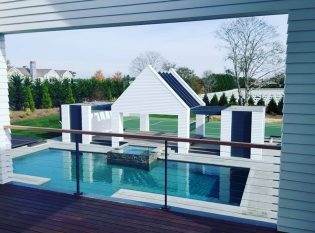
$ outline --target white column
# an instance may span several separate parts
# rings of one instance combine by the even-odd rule
[[[150,130],[149,127],[150,129],[149,124],[149,114],[140,114],[140,131],[148,131]]]
[[[265,126],[265,107],[262,112],[252,112],[252,118],[251,137],[251,143],[264,144]],[[255,148],[251,148],[251,151],[250,158],[256,160],[261,160],[263,155],[262,154],[262,149]]]
[[[225,111],[224,109],[221,113],[221,125],[220,140],[223,141],[231,141],[231,136],[232,118],[232,111]],[[220,149],[220,156],[225,157],[231,157],[231,147],[229,146],[222,146],[221,144]]]
[[[70,129],[70,109],[69,105],[62,105],[61,108],[61,113],[62,125],[62,129]],[[62,133],[62,141],[65,142],[70,143],[71,141],[71,137],[69,133]]]
[[[81,123],[83,132],[84,131],[92,131],[92,111],[91,106],[83,106],[82,104],[81,109],[82,122]],[[88,135],[84,134],[82,136],[82,144],[90,144],[92,140],[92,135]]]
[[[7,66],[6,62],[5,45],[5,39],[4,35],[0,34],[0,185],[11,181],[12,179],[13,173],[12,158],[6,154],[6,150],[11,149],[11,141],[10,130],[3,129],[3,125],[10,125],[9,110],[8,87]]]
[[[196,115],[196,127],[195,134],[197,135],[201,135],[203,138],[205,135],[205,115]]]
[[[187,112],[182,114],[178,115],[178,137],[183,138],[189,138],[190,136],[190,113],[188,110]],[[185,142],[178,142],[178,153],[185,154],[187,154],[189,149],[190,144]]]
[[[123,113],[116,112],[112,112],[112,132],[115,133],[123,133]],[[119,142],[123,140],[123,137],[112,137],[112,147],[114,148],[118,148],[119,146]]]

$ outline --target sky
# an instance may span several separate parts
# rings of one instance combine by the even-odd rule
[[[207,21],[198,21],[183,23],[177,23],[121,27],[77,30],[65,31],[30,33],[6,36],[7,58],[13,66],[21,67],[25,65],[29,66],[31,60],[37,62],[37,68],[65,69],[77,72],[77,78],[84,78],[91,77],[97,70],[101,69],[106,77],[119,71],[127,75],[130,71],[130,65],[133,59],[141,53],[148,51],[154,51],[158,52],[167,60],[180,66],[186,66],[194,70],[197,75],[201,75],[206,70],[210,70],[215,73],[223,72],[229,66],[225,59],[226,53],[220,45],[220,41],[216,38],[215,33],[226,20],[209,20]],[[272,16],[262,17],[270,24],[277,28],[279,35],[279,41],[285,45],[287,38],[287,15]]]

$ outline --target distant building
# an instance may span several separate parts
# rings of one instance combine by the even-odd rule
[[[29,68],[25,66],[21,68],[19,67],[14,67],[12,66],[8,68],[8,76],[19,75],[19,76],[28,77],[34,79],[46,80],[53,79],[63,80],[64,79],[73,79],[75,76],[75,72],[68,70],[64,70],[44,69],[37,69],[35,60],[30,62],[30,66]]]

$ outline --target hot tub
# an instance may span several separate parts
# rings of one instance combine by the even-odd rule
[[[158,157],[158,152],[157,152],[155,147],[148,147],[133,145],[129,145],[119,149],[115,149],[107,153],[107,163],[110,164],[123,165],[127,166],[131,166],[143,169],[150,170],[151,167],[156,161]]]

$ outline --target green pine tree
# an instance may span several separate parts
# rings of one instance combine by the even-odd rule
[[[253,98],[252,97],[251,95],[250,98],[248,100],[248,105],[251,106],[255,106],[255,103]]]
[[[30,109],[33,113],[35,110],[35,105],[33,97],[31,90],[32,89],[28,86],[26,86],[24,91],[25,93],[25,97],[24,108],[26,109]]]
[[[47,109],[52,107],[52,102],[49,92],[48,87],[45,85],[43,85],[42,96],[42,101],[41,99],[42,107],[42,108]]]
[[[283,115],[283,97],[282,97],[279,102],[278,105],[278,113],[279,115]]]
[[[215,106],[219,104],[218,98],[216,94],[215,93],[210,102],[210,105]]]
[[[223,93],[220,98],[219,103],[220,106],[224,106],[228,105],[228,101],[226,96],[225,93]]]
[[[274,99],[275,98],[271,98],[270,102],[268,103],[266,111],[268,114],[273,114],[271,115],[276,114],[277,114],[278,110],[278,108],[277,104]]]
[[[17,75],[13,75],[10,79],[9,84],[9,100],[10,108],[17,111],[22,110],[24,106],[24,100],[25,96],[24,95],[25,93],[23,89],[23,78]]]
[[[237,101],[233,93],[232,96],[230,98],[229,105],[237,105]]]
[[[73,94],[70,83],[67,85],[66,95],[66,99],[65,103],[67,104],[71,104],[75,103],[75,98],[74,100]]]
[[[265,106],[265,103],[263,97],[261,97],[257,103],[257,106]]]
[[[207,107],[208,105],[209,107],[210,103],[209,98],[208,97],[206,93],[205,92],[203,99],[203,100]]]

